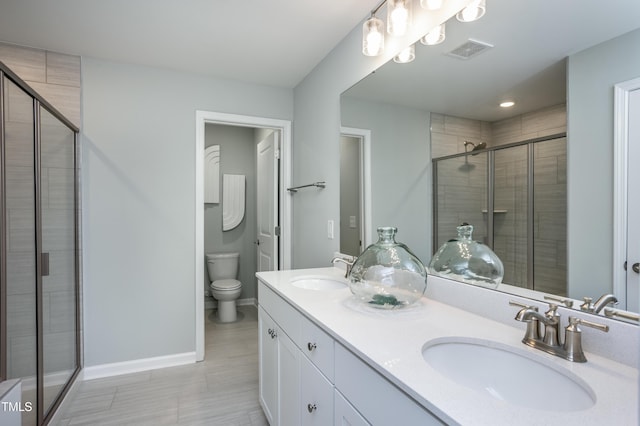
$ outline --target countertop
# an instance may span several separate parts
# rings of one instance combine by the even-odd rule
[[[523,323],[506,324],[483,317],[425,297],[415,304],[398,310],[387,311],[366,306],[354,299],[348,287],[330,290],[313,290],[296,287],[289,281],[304,276],[324,276],[344,281],[344,271],[334,267],[324,268],[260,272],[257,277],[303,314],[420,404],[448,424],[475,425],[595,425],[614,424],[624,426],[638,424],[638,369],[589,353],[585,346],[586,363],[574,363],[529,347],[521,343],[525,327]],[[469,338],[488,340],[499,346],[506,345],[535,358],[541,363],[556,369],[563,369],[582,379],[593,391],[597,402],[588,409],[570,412],[547,411],[514,405],[459,384],[441,374],[424,361],[422,354],[423,346],[430,340],[452,337]],[[495,309],[509,309],[501,306]]]

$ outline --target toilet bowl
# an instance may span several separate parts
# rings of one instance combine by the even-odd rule
[[[239,253],[211,253],[206,255],[209,278],[211,282],[210,287],[212,296],[218,301],[218,305],[217,316],[220,322],[231,322],[236,321],[237,317],[236,308],[236,299],[240,296],[242,289],[242,283],[236,279],[238,271],[239,257]]]

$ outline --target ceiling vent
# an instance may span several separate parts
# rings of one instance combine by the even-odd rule
[[[491,45],[491,44],[472,39],[468,39],[468,41],[451,51],[446,54],[452,56],[459,59],[466,60],[471,58],[495,46]]]

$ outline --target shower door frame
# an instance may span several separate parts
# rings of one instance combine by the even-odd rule
[[[492,250],[494,243],[494,228],[495,214],[488,214],[494,211],[495,194],[494,181],[495,177],[494,170],[496,151],[527,145],[527,148],[527,270],[527,280],[525,289],[534,289],[534,270],[535,260],[534,237],[535,232],[534,225],[534,147],[536,143],[567,137],[566,131],[546,136],[490,147],[477,151],[476,154],[487,153],[487,182],[487,244]],[[432,243],[434,254],[438,249],[438,161],[464,157],[473,154],[469,152],[444,156],[432,159],[433,179],[432,198],[433,204]]]
[[[6,88],[4,83],[5,77],[17,86],[32,98],[34,126],[33,141],[35,153],[34,164],[35,226],[36,278],[35,282],[36,350],[36,419],[37,425],[47,424],[53,417],[64,398],[80,373],[82,366],[80,287],[80,270],[79,253],[80,243],[79,188],[78,157],[79,129],[43,98],[25,82],[0,61],[0,185],[2,189],[0,199],[0,219],[2,230],[0,237],[0,260],[1,264],[0,281],[0,349],[4,355],[0,364],[0,382],[7,379],[6,352],[7,348],[6,307],[7,286],[6,257],[7,252],[6,181],[4,121]],[[44,330],[42,282],[42,236],[41,173],[41,131],[40,112],[43,108],[73,132],[73,210],[74,272],[75,276],[73,285],[75,293],[74,307],[75,327],[75,368],[53,402],[48,407],[44,407]]]

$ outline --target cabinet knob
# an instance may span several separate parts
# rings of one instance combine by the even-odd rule
[[[309,351],[312,351],[317,348],[316,343],[314,343],[308,342],[307,347]]]
[[[268,333],[271,337],[273,339],[277,337],[277,334],[275,330],[270,328],[268,329]]]
[[[309,413],[313,413],[317,408],[316,404],[308,404],[307,407],[307,409]]]

